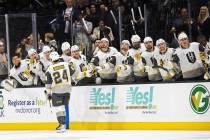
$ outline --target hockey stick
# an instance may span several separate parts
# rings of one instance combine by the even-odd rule
[[[173,32],[173,36],[176,41],[178,42],[178,39],[175,32]]]
[[[134,22],[135,21],[131,20],[131,23],[134,33],[137,34],[135,27]]]
[[[169,74],[170,74],[170,71],[167,69],[161,66],[155,66],[152,68],[158,68],[163,70]],[[175,75],[170,78],[173,79],[177,76],[176,75],[177,74],[173,74]]]
[[[142,15],[141,8],[142,7],[138,6],[138,10],[140,15],[140,20],[144,20],[143,16]]]
[[[45,95],[47,99],[49,103],[50,110],[51,114],[53,113],[52,110],[52,105],[50,99],[47,98],[48,96],[48,94],[46,90],[44,90]]]
[[[153,66],[153,68],[159,68],[167,72],[168,74],[169,72],[169,70],[161,66]]]

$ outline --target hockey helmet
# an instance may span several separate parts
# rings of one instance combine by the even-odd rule
[[[34,50],[36,49],[31,48],[28,52],[28,56],[30,56],[38,51]]]
[[[130,44],[129,40],[123,40],[122,43],[124,43],[128,44],[129,47],[130,45]]]
[[[73,45],[71,48],[71,52],[78,51],[80,50],[79,46],[77,45]]]
[[[50,59],[53,61],[59,60],[60,58],[59,54],[56,52],[51,52],[50,55]]]
[[[149,42],[153,42],[153,39],[150,37],[145,37],[144,39],[144,43]]]
[[[108,42],[110,41],[106,38],[102,38],[101,41],[105,41]]]
[[[187,40],[188,38],[188,37],[186,33],[184,32],[183,32],[178,35],[178,39],[179,41],[186,38]]]
[[[132,43],[136,43],[141,41],[141,38],[137,35],[132,35],[131,39]]]
[[[43,53],[48,52],[52,51],[51,50],[49,46],[45,45],[44,47],[43,45],[42,51]]]
[[[156,46],[158,46],[160,44],[165,43],[165,40],[161,38],[156,41]]]
[[[70,48],[70,44],[67,42],[63,42],[61,48],[63,53],[65,50],[71,49]]]

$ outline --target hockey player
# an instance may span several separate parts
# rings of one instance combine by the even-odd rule
[[[108,63],[106,64],[110,66],[110,70],[112,67],[117,73],[117,82],[122,83],[129,82],[133,82],[134,80],[132,76],[132,70],[130,66],[129,66],[127,62],[129,46],[130,46],[130,42],[128,40],[124,40],[121,42],[120,51],[121,52],[118,52],[112,56]]]
[[[51,60],[49,56],[50,56],[51,50],[49,46],[45,45],[46,46],[43,46],[42,52],[43,56],[39,58],[41,59],[40,60],[44,67],[44,71],[46,71],[48,67],[52,64]],[[40,54],[39,55],[40,57]]]
[[[36,85],[40,84],[44,84],[45,82],[45,75],[44,66],[42,62],[41,62],[38,54],[36,50],[32,48],[32,50],[31,48],[28,52],[28,57],[30,58],[29,61],[29,65],[30,71],[32,71],[35,75],[35,80],[34,84]]]
[[[153,65],[154,67],[154,52],[158,50],[153,46],[153,39],[150,37],[145,37],[144,40],[144,42],[146,49],[147,50],[142,53],[142,61],[145,67],[148,74],[148,77],[149,81],[157,81],[161,80],[161,76],[158,68],[154,68]]]
[[[168,48],[166,43],[165,40],[161,39],[158,39],[156,42],[156,46],[157,46],[159,50],[155,51],[154,54],[154,67],[160,68],[159,69],[160,73],[163,80],[164,81],[174,81],[176,77],[179,73],[180,72],[178,66],[174,63],[172,62],[173,58],[172,57],[175,51],[174,49],[170,48]]]
[[[81,54],[79,46],[75,45],[74,44],[71,48],[71,51],[72,57],[70,61],[70,65],[72,66],[75,71],[73,75],[72,74],[72,79],[73,79],[76,85],[84,85],[90,83],[92,83],[90,82],[94,80],[92,79],[91,81],[92,73],[91,75],[91,70],[87,64],[86,58],[85,56]]]
[[[129,49],[128,54],[128,63],[131,67],[132,65],[132,71],[133,69],[135,81],[139,81],[138,82],[142,81],[146,81],[147,79],[147,73],[145,71],[144,64],[143,66],[142,60],[142,56],[141,56],[143,51],[142,48],[141,44],[141,40],[139,36],[137,35],[133,35],[131,38],[132,44],[132,48]]]
[[[204,52],[208,54],[209,56],[210,54],[210,41],[209,43],[204,35],[199,35],[197,38],[198,43],[200,43],[200,45],[204,48]]]
[[[21,58],[19,54],[14,54],[12,57],[12,62],[14,65],[12,69],[10,71],[9,77],[16,80],[18,84],[17,86],[19,87],[24,86],[32,86],[34,83],[34,74],[30,71],[29,67],[29,63],[28,60],[22,60],[21,62]]]
[[[56,52],[52,52],[50,55],[53,65],[49,66],[49,67],[46,73],[46,80],[47,78],[46,85],[46,91],[48,99],[52,99],[52,103],[53,107],[57,110],[56,113],[57,118],[59,125],[56,129],[59,132],[63,132],[66,130],[65,121],[66,123],[66,118],[65,105],[68,105],[69,103],[71,88],[71,75],[73,72],[73,71],[70,66],[67,62],[60,62],[60,57],[58,53]]]
[[[100,44],[101,40],[100,39],[96,39],[94,45],[94,50],[93,48],[94,52],[93,50],[93,56],[95,56],[98,52],[100,49]]]
[[[71,54],[70,45],[68,42],[63,42],[61,48],[61,49],[63,53],[61,56],[61,57],[64,61],[65,62],[69,62],[71,58]]]
[[[200,55],[200,49],[199,51],[200,46],[198,42],[189,43],[188,36],[186,35],[187,34],[183,32],[179,34],[178,39],[180,47],[177,49],[176,50],[174,57],[174,61],[179,64],[181,69],[182,73],[184,79],[201,79],[201,76],[203,80],[204,69]]]
[[[102,79],[102,83],[106,83],[113,82],[113,79],[115,79],[116,75],[114,70],[112,69],[106,68],[108,67],[103,67],[103,65],[109,61],[111,57],[112,56],[118,52],[116,48],[112,47],[109,47],[109,40],[106,38],[102,38],[101,40],[100,49],[96,55],[92,58],[91,63],[92,64],[96,67],[96,72],[97,70],[99,74]]]
[[[201,61],[202,61],[205,71],[204,78],[205,80],[209,80],[210,78],[210,45],[208,41],[207,43],[207,40],[205,36],[201,35],[197,37],[197,41],[200,43],[199,47],[200,47],[199,49],[201,53],[200,54],[200,55],[202,59]]]

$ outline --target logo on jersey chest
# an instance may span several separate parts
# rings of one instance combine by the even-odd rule
[[[196,57],[194,52],[188,52],[186,55],[189,62],[191,63],[195,63],[196,61]]]

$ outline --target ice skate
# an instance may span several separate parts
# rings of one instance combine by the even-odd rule
[[[56,129],[57,134],[58,133],[62,133],[66,131],[66,125],[64,124],[59,124],[59,125]]]

